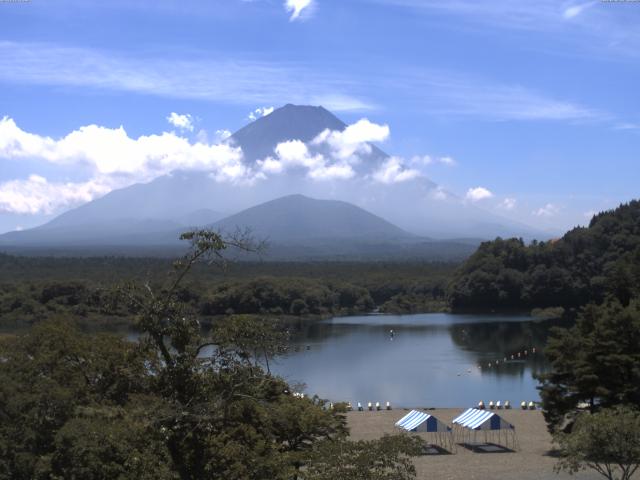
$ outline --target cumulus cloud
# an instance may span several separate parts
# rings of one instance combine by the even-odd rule
[[[467,191],[466,195],[466,199],[475,202],[491,198],[495,195],[491,191],[483,187],[474,187],[476,188],[471,188]]]
[[[513,210],[516,206],[518,201],[514,198],[508,197],[504,199],[498,204],[498,208],[509,211]]]
[[[307,145],[303,142],[299,140],[291,140],[285,142],[279,143],[274,150],[275,157],[268,157],[257,162],[258,167],[263,174],[279,174],[291,169],[301,169],[306,171],[308,177],[317,180],[348,179],[354,176],[355,172],[351,166],[347,163],[330,159],[319,153],[311,153]]]
[[[259,118],[266,116],[270,114],[274,111],[274,107],[272,106],[270,107],[259,107],[254,110],[255,111],[250,112],[247,118],[251,121],[255,121]]]
[[[325,146],[329,148],[331,156],[342,160],[346,160],[360,154],[367,154],[371,153],[372,149],[370,142],[380,142],[384,141],[389,137],[390,131],[388,125],[381,125],[371,122],[367,119],[362,119],[348,126],[342,131],[326,129],[313,139],[311,144],[320,147]]]
[[[304,18],[302,15],[304,11],[309,12],[310,8],[313,4],[313,0],[285,0],[285,7],[286,11],[291,13],[290,21],[298,20]]]
[[[115,188],[119,188],[138,182],[147,181],[175,170],[197,170],[210,172],[211,176],[220,182],[250,182],[254,180],[252,171],[242,163],[242,150],[227,144],[211,144],[200,141],[194,143],[172,132],[131,138],[123,128],[108,128],[95,125],[84,126],[58,139],[39,135],[24,131],[9,116],[0,119],[0,159],[15,160],[25,159],[42,161],[58,165],[84,167],[89,177],[86,181],[77,183],[52,183],[37,175],[30,177],[26,180],[12,180],[0,184],[0,205],[3,210],[20,213],[49,213],[58,208],[91,200]]]
[[[97,174],[113,174],[130,175],[140,179],[151,178],[177,169],[198,170],[221,170],[239,164],[242,158],[242,150],[223,144],[214,144],[192,143],[187,139],[172,133],[165,132],[159,135],[140,136],[136,139],[129,136],[122,126],[114,129],[95,125],[83,126],[58,140],[26,132],[19,128],[11,117],[4,117],[0,122],[0,157],[12,159],[27,158],[35,158],[62,165],[84,165],[89,167]]]
[[[415,169],[406,168],[400,158],[396,157],[391,157],[386,161],[373,173],[372,178],[378,182],[386,184],[399,183],[419,177],[421,175],[419,171]]]
[[[558,214],[560,210],[559,207],[551,203],[547,203],[546,205],[532,212],[533,216],[544,217],[552,217]]]
[[[33,174],[24,180],[11,180],[0,184],[0,212],[7,212],[21,214],[36,214],[41,213],[50,214],[61,208],[85,203],[105,194],[112,189],[105,179],[76,183],[67,182],[49,183],[45,177]]]
[[[342,131],[326,129],[307,144],[297,139],[283,142],[277,145],[273,155],[257,162],[259,172],[263,174],[279,174],[291,169],[299,169],[306,170],[307,177],[318,180],[348,179],[354,177],[356,173],[353,167],[361,162],[361,156],[372,153],[372,145],[368,142],[383,141],[389,136],[389,127],[385,125],[378,125],[366,119],[362,119],[357,122],[348,126]],[[373,178],[399,181],[411,174],[404,167],[389,164],[388,169],[388,176],[384,176],[382,171],[378,172]]]
[[[231,137],[232,133],[230,130],[226,129],[219,129],[215,131],[215,139],[219,142],[225,141],[226,140],[230,137]]]
[[[170,112],[172,113],[166,118],[169,123],[180,130],[184,130],[193,131],[194,129],[192,116],[189,114],[178,114],[174,112]]]

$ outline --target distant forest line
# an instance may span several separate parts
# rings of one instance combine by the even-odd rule
[[[446,310],[446,287],[459,264],[430,262],[304,262],[239,262],[228,264],[224,272],[215,266],[198,265],[180,291],[180,297],[204,317],[213,317],[230,314],[248,314],[302,317],[320,317],[371,312],[375,310],[390,313],[414,313]],[[127,282],[149,282],[153,284],[159,279],[164,279],[172,264],[165,259],[104,257],[100,258],[26,257],[0,255],[0,328],[13,328],[30,325],[44,319],[71,314],[82,323],[102,327],[128,325],[131,314],[118,300],[117,287]]]

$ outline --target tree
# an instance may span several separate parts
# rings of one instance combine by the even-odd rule
[[[0,479],[56,478],[68,464],[62,460],[56,464],[53,460],[59,452],[57,447],[71,445],[60,436],[62,431],[75,419],[97,406],[106,405],[113,411],[119,411],[119,418],[128,418],[129,410],[133,398],[144,393],[150,385],[146,366],[154,359],[141,345],[125,342],[115,336],[82,334],[69,321],[51,320],[37,325],[23,335],[5,338],[0,344],[0,464]],[[100,427],[96,425],[101,419],[94,415],[95,431],[104,433],[109,421],[103,415]],[[117,441],[122,445],[130,445],[127,435]],[[100,463],[92,463],[96,471],[101,469]],[[86,473],[90,466],[85,463]]]
[[[448,288],[448,298],[453,309],[484,308],[518,308],[525,309],[562,306],[566,309],[580,308],[590,302],[602,303],[607,296],[616,297],[625,307],[633,297],[640,296],[640,201],[634,200],[615,209],[595,215],[587,228],[579,227],[567,232],[561,239],[545,242],[536,242],[526,245],[519,239],[497,239],[491,242],[482,243],[478,249],[456,272]]]
[[[239,479],[287,479],[314,467],[317,457],[309,456],[317,443],[325,441],[336,441],[347,450],[355,448],[346,438],[345,420],[341,409],[328,409],[326,402],[315,397],[311,399],[294,397],[283,380],[270,374],[268,368],[269,357],[285,351],[286,333],[279,331],[277,324],[249,316],[231,317],[212,331],[208,337],[203,336],[195,313],[176,296],[182,281],[197,262],[206,258],[224,263],[223,251],[228,248],[249,249],[255,248],[247,237],[223,238],[215,232],[196,231],[181,236],[191,242],[191,249],[175,266],[171,279],[165,288],[153,289],[148,283],[144,289],[131,287],[122,290],[138,313],[138,325],[160,357],[153,373],[156,380],[155,393],[161,398],[163,406],[156,422],[166,437],[165,444],[174,467],[182,480],[212,478]],[[405,465],[405,457],[391,456],[384,467],[391,469]]]
[[[422,440],[418,437],[407,435],[396,435],[394,436],[385,436],[375,441],[337,442],[329,440],[319,443],[314,450],[312,460],[300,477],[304,480],[408,480],[415,477],[415,467],[409,457],[421,454],[423,445]]]
[[[637,300],[624,307],[616,300],[611,300],[602,306],[590,305],[586,306],[571,329],[554,329],[545,353],[552,367],[550,372],[540,376],[541,384],[540,389],[544,412],[550,431],[554,432],[563,422],[566,415],[576,411],[579,402],[589,403],[592,413],[601,407],[609,407],[617,405],[640,405],[640,311],[640,304]]]
[[[640,412],[622,406],[609,409],[603,409],[594,414],[585,413],[579,414],[571,434],[559,433],[554,438],[560,447],[561,459],[556,467],[557,471],[567,471],[572,474],[587,468],[594,470],[609,480],[629,480],[640,466]]]
[[[56,478],[76,478],[86,480],[110,480],[115,478],[123,480],[168,480],[175,479],[177,475],[172,471],[169,456],[161,437],[161,432],[153,428],[150,416],[146,412],[154,400],[146,397],[137,407],[117,408],[106,406],[96,406],[77,409],[76,414],[55,434],[54,449],[50,462],[52,472]]]

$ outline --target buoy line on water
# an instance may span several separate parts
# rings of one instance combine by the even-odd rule
[[[505,364],[513,362],[521,363],[524,358],[528,358],[530,354],[531,355],[535,355],[537,352],[535,345],[530,351],[528,349],[521,352],[520,351],[510,355],[510,361],[507,356],[503,356],[502,363]],[[487,368],[492,368],[492,366],[499,366],[501,363],[501,359],[496,359],[495,362],[490,362],[487,364]],[[482,369],[482,365],[477,365],[477,369]]]

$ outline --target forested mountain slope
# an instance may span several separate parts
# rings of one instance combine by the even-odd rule
[[[578,307],[590,302],[600,303],[608,296],[617,297],[624,305],[640,294],[640,201],[634,200],[613,210],[600,213],[593,217],[588,227],[572,229],[560,239],[547,242],[534,242],[526,246],[521,239],[499,239],[481,244],[477,251],[460,267],[449,287],[448,296],[453,309],[476,308],[523,308],[561,306],[566,308]]]

